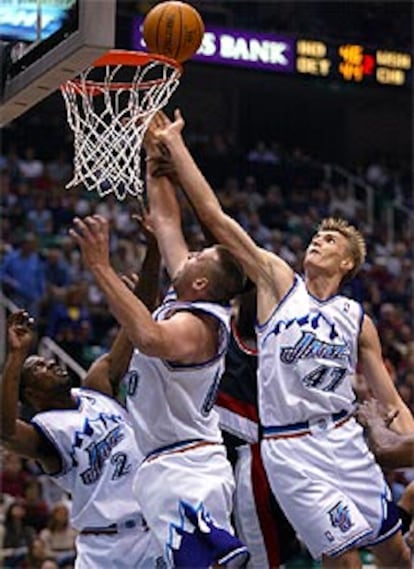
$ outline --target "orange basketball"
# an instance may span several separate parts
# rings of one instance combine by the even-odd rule
[[[143,25],[143,36],[149,51],[158,54],[164,55],[180,62],[188,60],[200,47],[204,32],[204,24],[201,17],[195,8],[186,3],[178,1],[167,1],[156,5],[149,11],[145,18]]]

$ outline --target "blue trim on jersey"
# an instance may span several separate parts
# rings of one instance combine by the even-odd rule
[[[221,348],[213,357],[203,362],[192,364],[176,363],[170,360],[161,359],[162,363],[171,371],[179,370],[200,369],[207,367],[218,360],[226,353],[230,338],[230,333],[228,328],[221,318],[213,312],[199,307],[194,307],[190,304],[187,306],[180,306],[174,313],[181,312],[191,312],[189,313],[200,312],[214,318],[219,322],[220,332],[223,332],[224,337]]]
[[[379,531],[377,536],[374,540],[369,542],[369,545],[375,545],[380,543],[386,540],[400,530],[402,525],[398,508],[394,502],[390,499],[386,499],[386,490],[383,496],[383,520]]]
[[[305,280],[303,278],[304,282],[306,291],[309,296],[317,303],[321,305],[324,305],[336,299],[341,297],[346,298],[338,292],[332,295],[325,299],[321,299],[313,295],[307,288]]]
[[[309,432],[311,426],[309,421],[305,421],[288,425],[274,426],[263,426],[262,431],[264,438],[273,436],[281,434],[285,434],[292,433],[298,434],[302,431]],[[339,412],[329,415],[333,422],[335,423],[340,421],[346,417],[351,415],[348,410],[343,410]]]
[[[190,447],[196,443],[204,441],[202,440],[204,439],[197,438],[193,439],[189,439],[170,444],[156,449],[152,451],[146,456],[144,460],[146,460],[154,456],[154,455],[158,455],[162,454],[176,450],[183,450],[187,447]]]
[[[83,386],[82,385],[78,388],[74,388],[76,389],[83,393],[84,392],[90,392],[94,395],[102,396],[114,402],[125,412],[127,407],[123,405],[121,401],[120,401],[116,398],[101,391],[97,389],[92,388]]]
[[[364,544],[367,537],[373,533],[373,529],[368,529],[363,532],[358,536],[351,541],[344,544],[340,547],[325,551],[322,553],[331,557],[336,557],[346,551],[355,547],[355,545],[359,543],[364,539]]]
[[[250,554],[248,549],[247,546],[242,546],[232,551],[223,557],[217,560],[218,565],[227,565],[229,561],[230,561],[240,556],[246,557],[246,561],[250,558]]]
[[[362,327],[365,314],[365,311],[363,305],[360,303],[358,303],[361,311],[361,314],[359,320],[358,329],[359,327],[358,337],[359,337],[362,331]]]
[[[255,327],[258,333],[262,331],[270,321],[276,313],[287,300],[291,295],[299,284],[300,277],[296,274],[294,274],[294,278],[293,282],[291,286],[287,292],[281,299],[274,308],[271,313],[271,314],[265,322],[261,324],[257,322]]]

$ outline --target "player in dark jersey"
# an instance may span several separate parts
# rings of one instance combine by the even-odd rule
[[[239,297],[232,322],[232,332],[226,359],[226,368],[221,381],[216,404],[216,408],[220,415],[220,422],[227,451],[235,471],[236,485],[234,508],[234,520],[239,537],[246,543],[251,555],[248,567],[261,569],[278,567],[299,551],[299,543],[293,530],[272,494],[262,462],[260,454],[260,429],[257,400],[257,360],[256,339],[254,327],[255,320],[256,290],[252,289]]]

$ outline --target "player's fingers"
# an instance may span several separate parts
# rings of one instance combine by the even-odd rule
[[[155,115],[153,121],[154,121],[154,125],[156,128],[157,129],[162,129],[164,125],[163,115],[162,111],[158,111]]]
[[[33,317],[31,317],[29,313],[27,311],[23,311],[19,316],[19,323],[26,327],[31,327],[33,326],[35,321]]]
[[[83,220],[77,217],[75,217],[73,221],[74,227],[74,231],[82,242],[85,242],[86,239],[90,239],[91,237],[91,233],[89,228],[86,222],[87,217]]]
[[[128,275],[123,275],[122,274],[121,279],[126,285],[130,290],[134,290],[135,287],[138,282],[138,277],[139,276],[134,273],[132,273]]]
[[[89,216],[85,219],[85,221],[89,226],[95,230],[97,229],[102,230],[100,229],[104,230],[107,228],[108,224],[107,219],[102,216],[98,214],[93,214],[95,215]]]
[[[108,220],[104,217],[103,216],[98,214],[95,214],[90,217],[100,225],[105,226],[109,225],[108,224]]]
[[[20,321],[25,311],[23,310],[25,309],[21,309],[9,315],[8,319],[8,323],[10,324],[14,324]]]
[[[385,423],[387,427],[389,427],[399,414],[399,410],[397,408],[389,413],[385,419]]]

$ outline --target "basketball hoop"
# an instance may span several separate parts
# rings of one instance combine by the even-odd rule
[[[111,50],[80,74],[78,78],[68,81],[61,86],[61,92],[65,101],[68,123],[74,134],[74,177],[65,187],[71,188],[83,183],[88,191],[96,191],[102,197],[113,192],[118,200],[124,200],[127,195],[140,196],[143,191],[143,183],[141,179],[141,162],[140,152],[145,132],[155,113],[166,105],[170,97],[179,84],[182,68],[178,62],[163,56],[148,53],[117,50]]]

